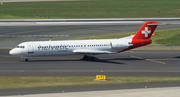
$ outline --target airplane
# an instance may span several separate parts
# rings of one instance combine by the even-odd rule
[[[9,52],[10,55],[18,56],[22,58],[25,58],[25,61],[28,62],[28,57],[43,56],[51,56],[66,55],[79,54],[84,55],[83,59],[86,60],[94,61],[95,60],[95,56],[94,58],[93,55],[104,54],[114,54],[118,53],[132,49],[150,44],[151,44],[152,40],[150,38],[158,25],[168,25],[171,23],[167,23],[155,22],[151,21],[143,24],[142,26],[135,35],[117,39],[99,39],[81,40],[77,40],[57,41],[33,41],[20,43],[20,44],[11,50]]]

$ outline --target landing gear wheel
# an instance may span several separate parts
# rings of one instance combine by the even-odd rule
[[[94,61],[96,59],[94,57],[90,57],[90,61]]]
[[[26,59],[25,58],[25,62],[28,62],[30,60]]]
[[[86,60],[88,60],[89,57],[86,55],[84,55],[83,59]]]

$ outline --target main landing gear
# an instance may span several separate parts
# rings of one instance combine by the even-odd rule
[[[84,55],[83,59],[85,60],[94,61],[95,61],[95,57],[91,56]]]
[[[26,58],[25,61],[26,62],[30,61]]]

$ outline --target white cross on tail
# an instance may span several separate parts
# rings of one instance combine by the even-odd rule
[[[152,33],[151,32],[151,30],[148,30],[148,27],[145,27],[145,31],[142,31],[142,34],[145,34],[145,37],[148,37],[148,34]]]

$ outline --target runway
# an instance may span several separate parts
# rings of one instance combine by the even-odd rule
[[[85,61],[80,58],[84,57],[82,55],[62,56],[43,57],[39,57],[29,58],[30,62],[24,62],[24,60],[17,57],[12,56],[8,54],[9,50],[17,45],[22,42],[26,41],[30,41],[57,40],[62,40],[72,38],[88,36],[110,34],[116,33],[133,32],[137,32],[142,25],[143,24],[115,24],[111,25],[68,25],[32,26],[0,26],[0,72],[0,76],[94,76],[98,74],[104,74],[108,76],[180,76],[180,52],[175,50],[161,51],[129,50],[131,51],[123,52],[118,54],[106,55],[99,55],[95,56],[97,61]],[[64,90],[67,92],[90,91],[102,90],[125,89],[142,88],[146,85],[154,87],[167,87],[178,86],[179,83],[156,83],[152,84],[144,84],[122,85],[118,85],[96,86],[74,87],[47,88],[35,89],[16,89],[0,90],[0,96],[13,95],[39,94],[42,93],[58,93]],[[167,26],[158,26],[156,30],[170,29],[174,29],[179,28],[179,25],[169,25]]]
[[[21,59],[17,57],[14,57],[8,54],[9,49],[1,49],[0,52],[1,53],[0,58],[0,76],[94,76],[98,74],[104,74],[108,76],[179,76],[180,74],[180,52],[178,51],[143,51],[133,50],[117,54],[107,55],[97,55],[95,61],[85,61],[81,59],[84,56],[80,55],[63,56],[45,57],[39,57],[29,58],[30,62],[24,62],[24,59]]]

